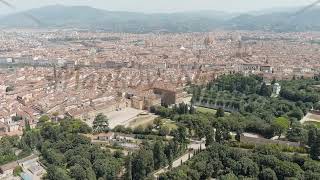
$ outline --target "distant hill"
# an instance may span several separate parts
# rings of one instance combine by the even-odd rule
[[[297,15],[296,15],[294,11],[286,12],[279,12],[271,13],[260,15],[251,15],[247,14],[238,16],[229,20],[224,23],[225,27],[234,29],[251,30],[265,30],[281,32],[294,31],[320,31],[320,19],[316,17],[320,17],[320,8],[310,10],[306,11]]]
[[[89,28],[98,28],[113,31],[136,32],[147,32],[160,30],[172,32],[207,31],[217,27],[221,23],[219,18],[215,17],[216,13],[207,11],[205,14],[196,12],[190,12],[166,14],[167,13],[150,14],[126,12],[109,11],[83,6],[71,6],[73,7],[57,5],[55,6],[49,6],[31,10],[24,12],[10,15],[0,18],[0,26],[11,27],[33,27],[37,26],[46,27],[66,27]],[[41,23],[39,24],[34,22],[31,17],[26,17],[26,14],[37,18]]]
[[[112,11],[108,11],[85,6],[66,6],[56,5],[33,9],[28,11],[0,17],[0,27],[53,27],[98,29],[108,31],[142,33],[155,31],[176,32],[203,32],[212,30],[218,28],[245,30],[261,30],[276,31],[280,32],[285,31],[293,31],[320,30],[320,15],[320,9],[318,8],[306,11],[297,17],[293,16],[296,10],[280,11],[279,10],[272,13],[258,12],[247,14],[236,15],[217,11],[200,11],[172,13],[159,13],[149,14],[129,12]],[[35,17],[40,23],[35,22],[31,17]]]

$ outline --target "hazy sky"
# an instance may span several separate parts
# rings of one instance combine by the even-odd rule
[[[217,10],[231,12],[240,12],[253,11],[257,10],[274,8],[285,7],[292,7],[305,5],[317,1],[315,0],[5,0],[16,6],[19,11],[42,6],[58,4],[69,5],[86,5],[94,7],[99,8],[110,10],[130,11],[147,12],[168,12],[179,11],[202,10]],[[0,14],[5,14],[14,12],[14,11],[2,4],[0,4]]]

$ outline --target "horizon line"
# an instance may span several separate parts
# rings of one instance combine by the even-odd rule
[[[0,11],[0,16],[4,16],[11,15],[24,12],[42,8],[58,6],[65,7],[84,7],[93,8],[99,10],[103,10],[113,12],[126,12],[133,13],[154,14],[172,14],[177,13],[198,12],[211,11],[218,12],[228,14],[256,14],[260,12],[261,13],[268,13],[268,12],[265,11],[270,11],[269,13],[275,12],[287,11],[291,9],[293,10],[296,8],[300,8],[304,6],[283,6],[273,7],[261,9],[252,10],[240,11],[229,11],[214,9],[205,9],[185,10],[160,10],[142,11],[136,10],[138,11],[129,10],[125,10],[109,9],[103,8],[87,5],[74,5],[54,4],[50,4],[52,5],[48,5],[31,8],[25,9],[17,10],[13,12],[1,13]],[[320,5],[317,5],[317,7],[320,7]]]

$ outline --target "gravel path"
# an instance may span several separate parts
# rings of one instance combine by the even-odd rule
[[[189,152],[181,156],[172,163],[172,168],[175,168],[181,166],[181,162],[182,160],[182,164],[183,163],[189,160],[189,153],[191,158],[192,156],[193,158],[193,152]],[[196,150],[200,148],[200,145],[202,149],[205,149],[205,143],[200,141],[190,141],[192,142],[188,145],[188,149],[192,149]],[[156,179],[160,176],[159,175],[168,171],[169,166],[167,166],[155,172],[153,175]]]

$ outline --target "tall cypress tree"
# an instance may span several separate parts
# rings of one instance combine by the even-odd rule
[[[320,160],[320,134],[318,130],[319,129],[313,128],[309,130],[308,139],[309,137],[308,142],[309,147],[310,145],[310,155],[312,159],[316,160]]]
[[[166,164],[166,158],[164,152],[164,148],[162,142],[158,141],[157,141],[154,146],[153,151],[154,167],[155,169],[159,169],[160,168]]]
[[[271,89],[265,84],[267,83],[263,83],[261,86],[259,93],[259,95],[267,97],[271,96]]]
[[[126,163],[126,167],[125,180],[132,180],[132,155],[130,154],[128,154],[128,157]]]
[[[216,117],[224,117],[225,113],[223,108],[219,108],[216,113]]]

